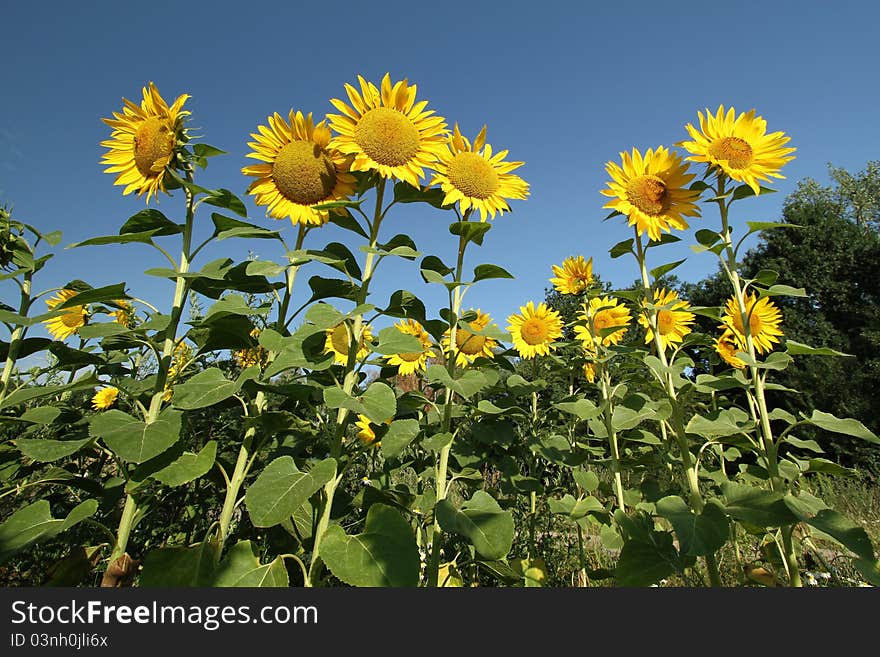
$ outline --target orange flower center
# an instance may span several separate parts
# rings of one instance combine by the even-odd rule
[[[360,119],[355,127],[354,140],[369,157],[380,165],[397,166],[408,164],[419,151],[419,132],[407,116],[401,112],[387,107],[377,107],[366,112]]]
[[[547,342],[549,332],[547,324],[539,318],[531,318],[522,323],[520,329],[520,333],[523,341],[530,345],[542,344]]]
[[[657,326],[659,334],[664,336],[670,333],[674,330],[676,324],[674,316],[672,312],[668,310],[660,310],[657,314]]]
[[[753,151],[750,145],[743,139],[736,137],[725,137],[716,141],[709,147],[709,154],[716,159],[721,160],[726,160],[731,168],[738,169],[742,169],[746,168],[751,164],[753,156]]]
[[[475,335],[459,328],[456,330],[456,345],[459,351],[467,355],[472,356],[482,353],[487,340],[486,336]],[[472,323],[470,323],[471,328],[477,329],[481,328]]]
[[[153,176],[161,172],[162,168],[169,162],[174,146],[174,134],[165,121],[156,117],[152,117],[143,121],[136,131],[134,138],[134,160],[139,173],[145,177]]]
[[[291,201],[301,205],[311,205],[316,204],[330,197],[337,181],[335,165],[327,153],[316,143],[306,140],[289,142],[278,153],[272,167],[272,178],[281,194]]]
[[[629,181],[626,191],[628,202],[637,209],[648,215],[659,215],[669,208],[669,200],[666,183],[659,177],[647,174],[636,177]]]
[[[499,189],[499,181],[497,173],[492,165],[484,158],[474,152],[460,152],[454,156],[448,168],[448,177],[453,186],[460,191],[467,197],[479,199],[487,199]]]

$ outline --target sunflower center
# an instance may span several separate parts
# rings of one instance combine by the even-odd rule
[[[134,158],[137,169],[145,178],[158,173],[152,169],[158,165],[162,167],[167,163],[173,151],[174,143],[174,136],[166,122],[159,118],[154,117],[144,120],[136,131],[134,138]]]
[[[669,201],[666,183],[659,177],[651,175],[642,175],[632,179],[627,186],[627,201],[639,210],[649,215],[659,215],[669,208]]]
[[[725,137],[714,142],[709,148],[709,152],[714,158],[726,160],[731,167],[735,169],[743,169],[748,167],[752,161],[753,151],[750,145],[743,139],[736,137]]]
[[[64,314],[60,316],[61,323],[66,327],[74,329],[84,325],[84,315],[80,308],[69,308]]]
[[[602,311],[597,313],[594,319],[594,330],[597,336],[600,336],[601,331],[615,325],[612,320],[610,313]]]
[[[294,203],[308,205],[319,203],[330,196],[336,184],[336,170],[333,161],[320,146],[311,141],[301,140],[288,143],[278,153],[272,168],[272,178],[281,194]]]
[[[361,117],[355,129],[354,140],[371,159],[381,165],[398,166],[409,163],[419,150],[419,131],[411,121],[402,112],[385,107],[378,107],[370,110]]]
[[[666,335],[674,330],[675,324],[675,320],[671,311],[665,310],[660,310],[657,315],[657,328],[660,335]]]
[[[406,362],[415,362],[419,361],[422,357],[424,352],[412,352],[410,353],[404,353],[398,354],[398,358]]]
[[[476,355],[482,352],[487,339],[485,336],[476,335],[463,330],[459,328],[456,332],[456,345],[459,351],[470,356]]]
[[[349,341],[348,330],[345,324],[339,324],[333,331],[331,335],[331,342],[335,351],[341,354],[348,354],[349,346]]]
[[[456,155],[449,165],[448,172],[449,179],[453,186],[468,197],[480,199],[486,199],[496,192],[499,186],[498,176],[494,168],[486,159],[475,153],[469,152],[461,152]]]
[[[759,315],[753,312],[750,318],[750,333],[754,336],[759,335],[762,331],[763,327],[763,323]]]
[[[521,326],[520,331],[523,341],[530,345],[542,344],[547,341],[549,331],[545,322],[538,318],[532,318],[525,321]]]

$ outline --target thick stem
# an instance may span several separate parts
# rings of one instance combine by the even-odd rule
[[[15,366],[25,332],[25,327],[21,326],[16,326],[11,333],[7,357],[0,381],[0,404],[4,400],[8,393],[11,376]],[[21,287],[21,300],[18,314],[22,316],[26,316],[29,310],[31,302],[30,296],[31,292],[33,271],[27,271],[24,276]]]
[[[619,508],[625,512],[625,504],[619,453],[618,440],[617,434],[613,426],[613,404],[610,392],[610,376],[606,367],[603,366],[601,385],[604,405],[603,414],[611,452],[611,467],[614,478],[615,491]]]

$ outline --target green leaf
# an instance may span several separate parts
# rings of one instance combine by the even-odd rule
[[[334,459],[328,458],[316,464],[307,472],[300,471],[291,456],[282,456],[269,463],[247,490],[245,502],[251,521],[256,527],[272,527],[292,516],[295,510],[336,475],[336,463]]]
[[[744,184],[736,187],[732,195],[733,200],[737,200],[753,196],[755,196],[755,191],[748,185]],[[763,195],[777,192],[775,190],[759,185],[759,195]]]
[[[215,228],[213,237],[220,240],[236,237],[241,238],[274,239],[280,239],[280,232],[276,231],[272,231],[256,225],[238,220],[218,213],[212,213],[211,218]]]
[[[783,500],[790,510],[801,520],[832,537],[862,559],[869,561],[875,561],[874,548],[868,535],[864,529],[845,516],[829,508],[816,508],[818,505],[809,503],[805,504],[801,502],[800,496],[786,495]]]
[[[817,410],[814,410],[811,417],[806,419],[812,424],[828,431],[848,435],[859,438],[875,444],[880,444],[880,439],[860,422],[856,419],[848,418],[843,419],[835,417],[834,415]]]
[[[413,441],[420,431],[419,420],[412,419],[394,420],[389,427],[387,432],[381,441],[381,448],[382,454],[386,459],[395,458],[400,455],[407,446]]]
[[[460,509],[456,509],[452,502],[448,499],[441,500],[436,506],[435,513],[441,527],[444,531],[458,534],[468,539],[483,559],[495,560],[504,558],[511,549],[514,532],[514,522],[510,512],[502,510],[497,501],[485,491],[476,491],[472,498],[463,504]]]
[[[573,470],[572,473],[574,480],[581,489],[586,492],[591,493],[597,490],[599,486],[599,478],[593,471]]]
[[[75,306],[86,305],[92,303],[110,301],[118,299],[126,299],[130,298],[125,292],[125,282],[99,288],[93,288],[79,293],[63,303],[55,307],[52,311],[58,311]]]
[[[178,440],[181,428],[182,412],[172,409],[165,409],[154,423],[148,425],[119,410],[114,409],[93,417],[90,422],[90,434],[94,437],[100,437],[109,448],[123,460],[136,463],[142,463],[162,453]]]
[[[390,355],[410,353],[419,353],[425,350],[419,338],[413,335],[404,333],[394,326],[383,328],[377,335],[378,344],[373,346],[373,351],[378,354],[383,355]]]
[[[627,254],[633,253],[634,238],[629,238],[631,239],[624,240],[614,245],[609,251],[611,258],[615,259]]]
[[[369,235],[354,217],[350,213],[346,212],[345,214],[330,213],[329,218],[329,222],[342,228],[356,233],[366,239],[370,239]]]
[[[363,533],[350,536],[338,525],[331,525],[324,534],[320,546],[320,556],[331,572],[342,581],[352,586],[365,587],[411,587],[419,585],[419,555],[413,532],[407,520],[393,508],[381,503],[373,503],[368,510]]]
[[[808,296],[806,292],[803,288],[795,288],[787,285],[775,284],[764,290],[759,291],[762,297],[777,296],[807,297]]]
[[[93,439],[89,438],[77,440],[61,440],[20,438],[14,441],[17,448],[26,456],[38,462],[49,462],[58,460],[77,452]]]
[[[674,546],[671,534],[659,532],[652,532],[650,541],[632,540],[625,542],[619,556],[614,575],[617,585],[625,587],[639,587],[648,586],[675,573],[678,569],[679,558]]]
[[[696,239],[699,244],[705,247],[711,247],[721,239],[721,235],[714,231],[707,229],[698,229],[695,234]]]
[[[478,245],[482,245],[485,234],[491,229],[492,225],[488,222],[468,222],[457,222],[450,224],[449,229],[450,233],[462,237],[465,243],[472,241]]]
[[[287,573],[283,560],[280,556],[267,564],[261,564],[257,552],[256,546],[251,541],[247,540],[238,543],[232,547],[217,568],[212,585],[218,587],[289,587],[289,581]]]
[[[687,260],[683,259],[681,260],[664,264],[655,268],[650,271],[650,276],[655,279],[659,278],[678,267]]]
[[[446,284],[445,277],[454,271],[443,263],[437,256],[429,255],[424,258],[420,265],[420,272],[423,279],[428,283],[433,283]]]
[[[721,487],[726,500],[724,511],[735,519],[760,527],[777,527],[796,523],[798,519],[789,509],[784,502],[782,493],[774,491],[769,491],[751,486],[730,482],[724,482]]]
[[[745,412],[740,409],[734,407],[717,411],[712,411],[706,416],[695,414],[688,423],[686,427],[686,432],[696,434],[708,438],[723,437],[743,433],[747,433],[754,428],[754,424]]]
[[[196,479],[208,473],[214,465],[217,451],[217,441],[211,440],[197,454],[192,452],[185,452],[175,461],[150,476],[158,481],[170,487],[180,486]]]
[[[196,156],[206,158],[224,154],[227,154],[227,152],[207,144],[199,143],[193,145],[193,151]]]
[[[554,406],[562,411],[576,416],[583,421],[598,417],[602,413],[602,409],[596,406],[592,401],[585,399],[580,399],[573,402],[563,402],[555,403]]]
[[[779,222],[770,222],[748,221],[746,223],[749,229],[749,233],[751,233],[766,230],[771,230],[781,228],[802,228],[802,226],[794,224]]]
[[[399,182],[394,185],[394,201],[400,203],[424,202],[438,209],[451,209],[454,204],[443,206],[444,192],[439,188],[429,188],[423,189],[419,187],[415,187],[405,182]]]
[[[146,554],[142,571],[139,578],[138,585],[143,588],[158,588],[204,587],[211,585],[215,563],[218,557],[214,542],[204,542],[190,547],[180,546],[153,549]]]
[[[93,388],[101,383],[97,378],[94,373],[89,373],[78,380],[70,384],[58,385],[38,385],[19,389],[7,396],[0,405],[0,409],[16,406],[21,403],[40,398],[53,396],[64,392],[86,388]]]
[[[184,229],[183,225],[175,223],[167,218],[161,211],[154,209],[145,209],[130,217],[119,230],[120,235],[143,233],[149,231],[156,236],[167,236],[182,233]]]
[[[825,347],[815,348],[795,341],[787,338],[786,343],[786,351],[791,355],[807,355],[830,356],[834,356],[853,357],[853,355],[837,351],[833,349]]]
[[[397,290],[391,296],[387,307],[382,312],[385,316],[400,318],[411,318],[424,324],[426,320],[426,312],[424,304],[415,294],[406,290]]]
[[[656,503],[657,514],[669,520],[679,540],[681,553],[691,556],[703,556],[715,553],[726,543],[730,533],[728,520],[721,508],[716,502],[710,500],[698,516],[692,511],[680,496],[666,496]]]
[[[52,518],[49,501],[42,499],[13,512],[0,526],[0,564],[18,551],[35,543],[52,538],[92,515],[98,510],[98,501],[93,499],[84,501],[73,508],[65,519]]]
[[[220,369],[212,367],[198,373],[184,383],[174,385],[172,403],[175,407],[185,410],[191,410],[208,407],[227,399],[236,394],[238,386],[236,382],[228,380]]]
[[[396,397],[393,389],[386,384],[381,382],[373,382],[361,396],[360,400],[363,406],[364,414],[373,422],[377,424],[382,424],[393,418],[397,411]]]
[[[213,190],[202,200],[207,204],[230,210],[242,217],[247,217],[247,211],[242,201],[229,190],[221,188],[217,190]]]
[[[42,406],[28,409],[19,419],[23,421],[29,422],[42,425],[50,424],[62,413],[59,408],[52,406]]]
[[[311,277],[307,283],[312,291],[312,295],[308,301],[309,303],[326,298],[340,298],[352,300],[356,299],[359,288],[358,286],[346,280],[325,278],[317,275]]]
[[[504,269],[498,266],[491,264],[482,264],[476,266],[474,270],[474,282],[487,279],[498,278],[514,279],[514,276]]]
[[[451,389],[460,394],[464,398],[468,399],[489,384],[484,374],[475,370],[467,370],[459,379],[453,379],[444,366],[434,364],[428,366],[426,374],[429,383],[440,383],[445,387]]]

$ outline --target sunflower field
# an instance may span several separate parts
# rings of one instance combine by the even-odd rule
[[[506,317],[494,317],[464,300],[482,280],[514,278],[495,263],[464,267],[517,203],[528,202],[529,184],[515,172],[524,164],[488,142],[486,127],[470,139],[419,96],[417,85],[385,75],[378,85],[361,77],[330,102],[335,112],[322,117],[292,109],[255,123],[240,187],[267,216],[251,219],[235,190],[202,187],[198,174],[225,152],[196,137],[185,93],[169,104],[152,82],[108,118],[102,165],[123,194],[143,202],[113,235],[95,236],[70,247],[98,251],[107,245],[154,249],[156,266],[145,273],[168,281],[168,298],[144,300],[122,283],[95,288],[75,276],[62,288],[43,289],[40,274],[63,239],[2,210],[0,233],[2,280],[18,297],[2,302],[0,406],[0,578],[8,585],[184,587],[369,587],[804,586],[809,568],[827,573],[835,585],[880,585],[879,553],[863,524],[824,501],[816,482],[850,474],[811,438],[817,430],[877,449],[878,437],[861,422],[816,408],[796,415],[770,402],[796,392],[773,379],[799,359],[847,358],[841,351],[788,339],[779,304],[808,294],[766,269],[749,278],[742,273],[743,240],[766,232],[798,230],[788,223],[747,221],[749,200],[765,193],[796,152],[784,131],[769,132],[764,117],[725,106],[698,112],[676,145],[626,150],[606,165],[607,185],[592,202],[632,228],[631,237],[610,247],[611,257],[629,259],[637,285],[625,290],[603,285],[588,251],[548,266],[550,286],[571,312],[539,299],[526,299]],[[669,262],[663,251],[699,216],[692,257],[711,259],[722,269],[727,298],[721,306],[695,306],[668,285],[668,276],[683,260]],[[429,253],[406,234],[390,234],[385,219],[419,207],[439,216]],[[389,258],[411,263],[412,280],[385,299],[370,292]],[[204,261],[203,248],[227,240],[246,240],[254,258]],[[408,288],[436,285],[448,303],[434,310]],[[360,249],[324,239],[321,228],[329,224],[350,232]],[[214,226],[207,240],[195,244],[194,225]]]

